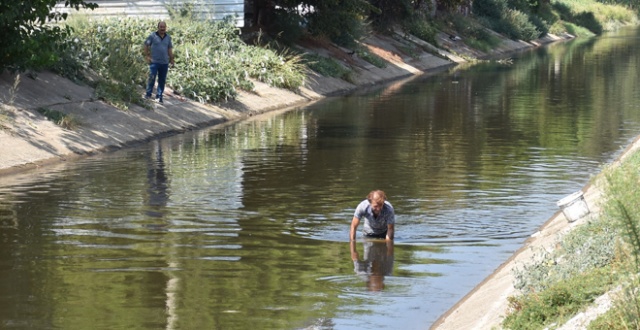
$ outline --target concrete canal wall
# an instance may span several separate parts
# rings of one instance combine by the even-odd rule
[[[323,56],[331,56],[353,69],[355,73],[351,82],[335,78],[312,75],[298,92],[275,88],[256,81],[255,93],[241,92],[235,101],[216,104],[202,104],[188,100],[174,94],[168,89],[164,105],[158,105],[151,111],[133,104],[128,111],[122,111],[94,98],[94,90],[87,85],[79,85],[69,80],[48,72],[20,76],[16,89],[14,76],[7,73],[0,74],[0,103],[8,120],[1,121],[5,127],[0,130],[0,175],[32,168],[46,163],[119,148],[156,137],[241,119],[260,113],[303,105],[333,95],[350,92],[360,88],[430,73],[465,62],[464,58],[476,58],[490,56],[507,56],[509,52],[519,51],[540,46],[563,38],[552,36],[530,43],[514,41],[505,38],[500,48],[490,53],[482,53],[468,48],[461,42],[450,41],[446,34],[439,35],[442,48],[437,48],[409,36],[398,34],[392,36],[373,36],[364,41],[369,49],[389,62],[386,68],[378,68],[355,56],[351,56],[338,47],[307,49]],[[65,130],[49,121],[36,110],[40,108],[56,110],[73,116],[80,124],[75,130]],[[418,54],[405,55],[401,50],[408,43],[414,43],[431,47],[432,51]]]

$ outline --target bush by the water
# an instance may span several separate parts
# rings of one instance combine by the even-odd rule
[[[484,23],[488,27],[513,39],[519,39],[527,41],[538,38],[542,33],[529,18],[534,16],[517,9],[512,8],[507,0],[477,0],[473,2],[473,10]],[[538,24],[542,26],[544,31],[548,29],[538,19]]]
[[[179,93],[201,102],[212,102],[236,98],[238,89],[253,90],[252,78],[273,86],[295,90],[302,85],[305,77],[305,67],[301,63],[300,57],[276,52],[269,49],[246,45],[239,37],[239,30],[231,20],[218,21],[194,19],[188,16],[176,17],[167,21],[168,31],[172,38],[176,65],[170,72],[167,78],[167,84]],[[95,72],[106,81],[116,81],[120,84],[143,87],[147,78],[148,70],[143,54],[143,43],[147,36],[156,30],[157,20],[120,17],[97,19],[76,16],[66,22],[73,30],[63,57],[68,65],[58,67],[58,71],[69,76],[78,76],[81,69],[88,69]],[[73,65],[74,61],[81,65]]]

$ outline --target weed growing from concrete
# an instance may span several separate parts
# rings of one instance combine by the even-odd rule
[[[20,82],[20,74],[16,74],[16,76],[12,85],[8,92],[8,95],[1,100],[0,101],[0,129],[6,129],[10,126],[8,125],[11,121],[11,112],[12,114],[11,106],[14,104]]]
[[[514,285],[522,294],[509,298],[511,312],[502,324],[509,329],[542,329],[553,324],[561,324],[566,321],[574,314],[592,302],[600,295],[611,289],[618,278],[618,274],[612,270],[617,259],[616,249],[619,232],[614,226],[598,219],[594,220],[575,229],[565,236],[553,251],[541,251],[537,253],[533,262],[514,271],[515,281]]]
[[[37,109],[38,112],[43,115],[49,120],[53,121],[56,124],[65,129],[72,130],[78,127],[80,124],[79,122],[74,116],[66,114],[62,112],[42,107]]]
[[[371,64],[379,68],[385,68],[387,67],[387,63],[384,59],[377,55],[369,51],[364,47],[358,47],[355,51],[355,52],[358,56],[366,61]]]
[[[10,119],[8,105],[7,107],[4,103],[0,103],[0,130],[6,130],[11,126],[7,125],[10,123]]]
[[[335,60],[331,58],[324,57],[316,54],[306,54],[303,56],[303,60],[306,65],[314,71],[324,76],[344,79],[350,74],[351,70],[342,65]]]
[[[507,329],[542,329],[556,325],[561,325],[582,309],[611,288],[616,279],[612,274],[610,266],[601,268],[595,268],[572,277],[554,283],[542,291],[509,298],[509,306],[512,312],[504,319],[503,326]]]
[[[514,275],[516,280],[514,286],[523,293],[540,292],[550,287],[555,283],[575,276],[595,268],[600,268],[611,264],[616,256],[616,242],[620,232],[611,224],[597,218],[575,229],[564,237],[557,245],[556,249],[552,251],[538,251],[534,261],[515,270]]]
[[[475,49],[478,49],[486,52],[498,46],[502,42],[499,38],[490,32],[479,22],[475,19],[471,19],[461,14],[454,13],[446,15],[439,21],[437,23],[443,31],[453,30],[460,34],[461,40],[456,42],[462,42]]]

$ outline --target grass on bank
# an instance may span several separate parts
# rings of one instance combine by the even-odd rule
[[[9,129],[11,121],[10,113],[7,107],[2,103],[0,103],[0,130],[4,130]]]
[[[339,78],[348,81],[352,81],[351,75],[352,71],[339,63],[335,60],[331,58],[324,57],[316,54],[304,54],[303,59],[304,63],[312,70],[324,76],[329,77]]]
[[[81,123],[72,115],[66,114],[60,111],[51,109],[44,107],[36,109],[39,113],[43,115],[49,120],[53,122],[61,127],[65,129],[72,130],[78,127]]]
[[[637,12],[623,5],[611,4],[607,4],[591,0],[554,0],[552,3],[553,8],[561,20],[565,22],[569,22],[587,29],[594,33],[599,34],[598,32],[608,31],[612,31],[622,26],[632,24],[638,24]]]
[[[636,188],[640,181],[640,152],[637,151],[617,166],[611,165],[604,169],[602,177],[596,178],[596,184],[603,186],[602,212],[592,217],[589,222],[575,229],[560,240],[558,248],[553,251],[540,251],[531,263],[515,271],[516,287],[522,294],[509,298],[510,313],[503,322],[504,329],[540,329],[557,327],[588,306],[599,296],[617,287],[623,288],[623,294],[615,295],[614,307],[589,325],[588,329],[595,330],[640,329],[640,293],[637,289],[640,285],[640,205],[640,191]]]
[[[494,34],[488,31],[486,26],[482,25],[478,20],[471,19],[459,13],[453,13],[444,16],[436,22],[437,26],[442,30],[447,31],[456,31],[457,34],[463,38],[465,44],[473,48],[486,52],[488,52],[498,46],[502,41]]]
[[[0,100],[0,129],[4,130],[9,128],[12,118],[11,116],[12,112],[10,108],[14,103],[17,93],[20,82],[20,75],[15,75],[14,81],[12,85],[8,91],[8,95]]]

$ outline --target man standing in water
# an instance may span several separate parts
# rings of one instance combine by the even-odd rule
[[[173,47],[170,35],[166,33],[167,27],[166,22],[160,21],[157,26],[157,31],[153,33],[145,40],[144,47],[145,56],[150,69],[145,98],[151,98],[156,78],[158,82],[156,93],[156,99],[159,103],[163,103],[163,95],[169,64],[174,65],[174,58],[172,50]]]
[[[394,240],[394,235],[395,213],[392,205],[387,200],[386,194],[381,190],[374,190],[369,193],[366,199],[357,206],[352,220],[350,232],[350,241],[356,241],[357,229],[362,218],[364,218],[363,234],[365,238],[378,238],[388,240]]]

